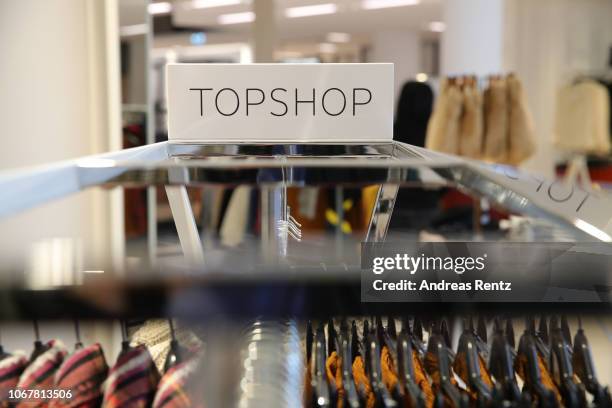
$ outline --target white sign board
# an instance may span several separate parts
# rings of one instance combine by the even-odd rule
[[[357,142],[390,141],[393,135],[393,64],[168,64],[167,69],[168,129],[170,142],[188,141],[193,142],[339,142],[344,143]]]

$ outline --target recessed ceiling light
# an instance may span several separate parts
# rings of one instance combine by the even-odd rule
[[[237,5],[241,4],[243,0],[192,0],[191,4],[187,4],[190,8],[197,9],[212,8],[217,7]]]
[[[346,43],[350,42],[352,36],[348,33],[336,32],[331,32],[327,34],[327,41],[334,43]]]
[[[242,12],[238,13],[225,14],[219,15],[217,20],[219,24],[225,24],[223,25],[234,24],[247,23],[255,21],[255,12]]]
[[[337,13],[337,5],[332,3],[325,3],[323,4],[318,4],[306,6],[287,8],[285,11],[285,15],[289,18],[294,18],[312,16],[330,14]]]
[[[394,7],[409,6],[420,4],[420,0],[362,0],[361,4],[363,9],[377,9]]]
[[[168,2],[155,2],[157,3],[152,3],[148,4],[148,12],[151,14],[161,14],[170,13],[172,10],[172,5]]]
[[[433,21],[428,24],[428,26],[429,30],[435,32],[441,32],[445,31],[446,27],[446,25],[444,22],[440,21]]]
[[[415,78],[417,82],[426,82],[428,79],[428,75],[425,73],[417,73]]]

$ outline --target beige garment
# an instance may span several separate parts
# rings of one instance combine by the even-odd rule
[[[462,106],[462,93],[456,85],[444,82],[440,89],[440,93],[435,105],[434,110],[428,124],[426,140],[426,148],[444,153],[459,154],[459,125]]]
[[[169,324],[167,319],[152,319],[145,322],[131,337],[131,344],[136,345],[143,344],[148,348],[151,355],[159,372],[163,373],[164,366],[170,347],[171,336]],[[188,349],[201,349],[203,344],[199,338],[190,330],[179,327],[174,323],[176,338],[181,345]]]
[[[524,161],[533,155],[536,149],[535,134],[533,119],[527,105],[526,98],[522,84],[518,78],[511,73],[507,78],[509,109],[509,118],[508,141],[509,145],[508,160],[510,164],[517,165]]]
[[[497,163],[506,163],[508,158],[508,106],[507,87],[505,78],[491,78],[489,82],[489,86],[484,95],[484,119],[485,125],[484,150],[483,155],[485,160]]]
[[[249,207],[251,188],[243,185],[234,189],[225,213],[220,230],[221,241],[223,245],[230,246],[236,246],[242,243],[248,226]]]
[[[463,112],[461,118],[460,125],[459,154],[462,156],[478,159],[482,157],[483,131],[483,99],[482,94],[474,84],[468,84],[462,89],[463,105]]]
[[[554,140],[556,146],[569,152],[607,154],[610,150],[610,106],[607,88],[591,79],[576,84],[563,87],[559,92],[557,100]]]

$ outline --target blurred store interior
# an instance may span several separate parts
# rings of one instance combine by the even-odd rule
[[[612,184],[612,161],[610,157],[610,102],[606,101],[612,80],[612,1],[606,0],[79,0],[0,0],[0,171],[40,165],[167,140],[164,69],[167,63],[333,63],[394,62],[396,140],[427,147],[438,146],[425,141],[429,119],[438,111],[437,101],[448,85],[486,90],[492,82],[511,77],[520,79],[524,98],[520,101],[529,118],[526,144],[531,146],[516,159],[494,159],[478,152],[464,156],[512,165],[550,178],[569,173],[590,172],[589,187],[605,196]],[[31,275],[61,283],[76,268],[102,272],[107,268],[120,274],[166,257],[176,257],[182,253],[164,189],[151,187],[91,189],[0,219],[0,251],[4,267],[25,265]],[[318,197],[322,221],[314,227],[360,241],[372,207],[365,202],[366,192],[346,193],[340,207],[363,211],[344,223],[332,209],[333,194]],[[210,247],[211,253],[244,240],[218,219],[211,221],[202,209],[212,200],[231,208],[227,191],[213,198],[196,188],[188,190],[198,227],[213,225],[214,236],[224,245]],[[474,208],[477,202],[446,194],[445,203],[467,203],[469,208],[453,213],[453,223],[469,229],[479,221],[498,229],[508,218],[478,206],[478,220]],[[612,328],[610,318],[593,326],[603,355]],[[571,86],[585,82],[599,84],[579,95],[579,102],[567,103]],[[23,343],[18,333],[29,333],[30,326],[20,323],[8,337],[17,346]],[[414,217],[412,208],[406,210],[407,223],[432,219],[439,214]],[[599,363],[603,378],[612,379],[612,367]],[[424,194],[421,202],[425,207],[441,197]],[[49,332],[73,330],[68,322],[63,328],[49,328]],[[251,191],[235,189],[248,198]],[[289,195],[296,203],[303,198]],[[116,346],[119,332],[113,331]],[[479,211],[488,214],[485,222]]]

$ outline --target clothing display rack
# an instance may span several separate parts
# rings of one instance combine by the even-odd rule
[[[439,389],[434,390],[432,404],[423,404],[420,397],[407,406],[446,407],[531,406],[524,401],[537,402],[539,407],[574,406],[609,407],[595,387],[585,384],[588,394],[576,390],[554,402],[547,391],[540,391],[534,357],[542,331],[525,330],[528,346],[502,347],[513,360],[521,362],[512,373],[525,374],[526,396],[513,399],[495,387],[481,390],[474,361],[492,370],[490,360],[476,353],[500,351],[496,341],[510,341],[506,330],[501,338],[499,319],[530,317],[534,312],[531,304],[480,303],[365,303],[361,301],[359,257],[339,262],[312,254],[298,220],[288,202],[288,189],[311,187],[341,188],[375,186],[379,189],[366,232],[359,241],[382,242],[390,238],[390,224],[399,188],[453,188],[550,227],[552,240],[559,236],[574,242],[597,242],[606,251],[612,239],[612,223],[607,198],[518,171],[512,167],[483,164],[395,142],[368,144],[194,144],[166,142],[0,175],[0,218],[44,204],[54,199],[92,187],[161,186],[166,190],[185,262],[143,268],[135,275],[115,273],[111,268],[103,274],[82,274],[77,284],[37,287],[29,282],[23,270],[7,270],[0,283],[0,320],[71,319],[120,320],[173,317],[181,326],[200,334],[205,344],[203,363],[189,369],[196,384],[178,384],[181,389],[197,390],[207,407],[381,407],[404,406],[407,391],[420,395],[413,383],[407,384],[406,366],[399,359],[407,349],[420,351],[419,361],[427,361],[427,351],[437,353],[438,368],[426,374]],[[229,258],[237,258],[238,263],[213,263],[193,215],[187,187],[250,186],[260,190],[259,214],[262,232],[254,240],[260,256],[225,248]],[[609,316],[612,310],[605,291],[602,299],[576,305],[543,303],[537,313],[555,315]],[[333,373],[348,387],[341,398],[338,383],[329,382],[330,354],[353,356],[359,348],[363,354],[363,375],[360,383],[345,363]],[[469,349],[465,361],[469,377],[459,389],[445,373],[455,363],[457,355]],[[451,333],[464,316],[483,315],[489,338],[466,322],[454,338],[463,340],[451,345],[444,333]],[[383,346],[393,362],[397,384],[387,387],[391,366],[379,367]],[[557,351],[552,334],[543,342],[552,355],[571,355],[565,344]],[[309,386],[316,391],[311,405],[303,400]],[[354,319],[360,336],[345,336]],[[575,405],[572,398],[586,396]],[[582,368],[572,366],[578,377]],[[557,331],[556,320],[549,324]],[[572,387],[563,382],[564,391]],[[606,275],[600,284],[609,283]],[[328,245],[324,239],[318,248]]]

